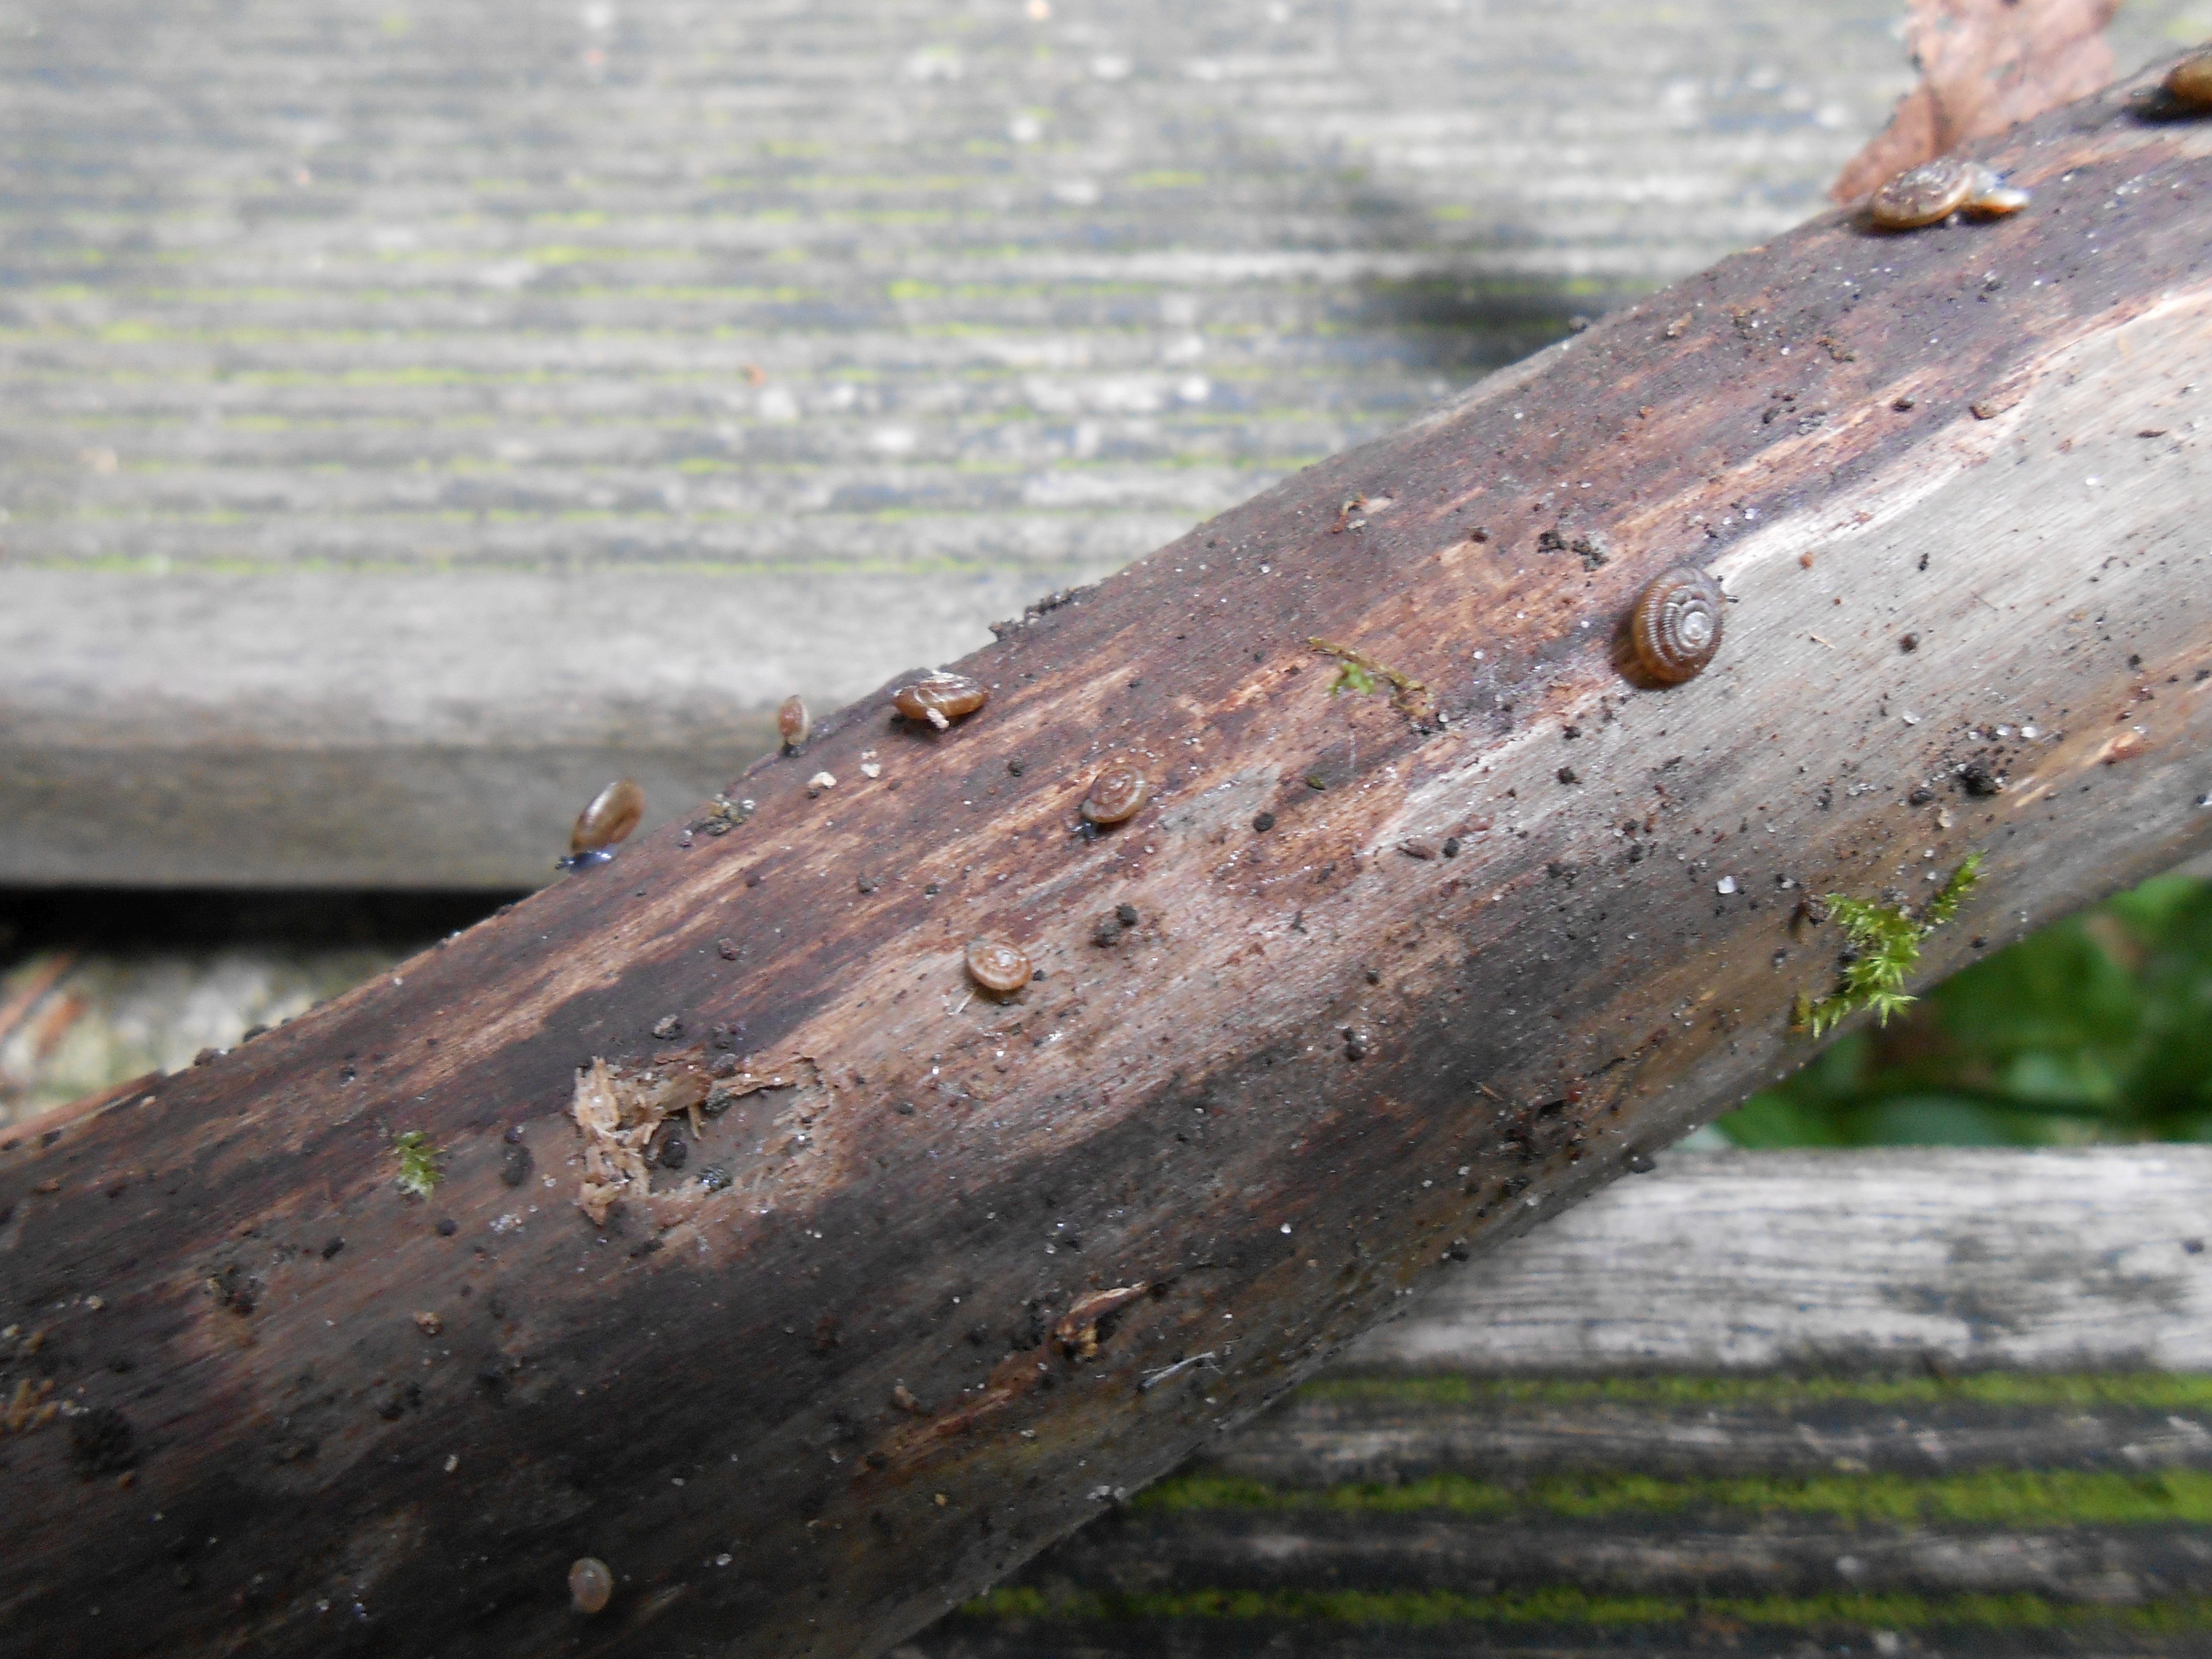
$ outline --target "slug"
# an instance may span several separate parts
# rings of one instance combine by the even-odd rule
[[[926,720],[939,732],[947,729],[953,720],[960,719],[981,708],[989,699],[989,690],[971,678],[939,670],[895,690],[891,700],[897,712],[910,720]]]
[[[2030,201],[2028,191],[2003,185],[1995,172],[1981,163],[1954,156],[1943,156],[1898,173],[1876,191],[1869,205],[1873,223],[1882,229],[1905,230],[1937,223],[1960,210],[1989,217],[2014,213]]]
[[[1112,762],[1096,776],[1079,809],[1083,817],[1091,823],[1102,825],[1118,823],[1133,816],[1141,808],[1149,794],[1149,783],[1142,771],[1128,761]]]
[[[1630,639],[1639,665],[1655,679],[1668,684],[1681,684],[1703,672],[1718,651],[1723,634],[1724,596],[1718,584],[1695,566],[1683,565],[1669,568],[1646,586],[1637,600],[1630,617]]]
[[[633,781],[626,778],[607,785],[583,808],[572,831],[569,855],[556,861],[558,867],[573,870],[605,862],[614,856],[610,848],[627,838],[639,825],[646,806],[643,790]]]

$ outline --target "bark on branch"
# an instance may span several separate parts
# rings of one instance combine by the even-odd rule
[[[0,1632],[24,1653],[866,1653],[881,1650],[1261,1405],[1456,1257],[1549,1215],[1804,1057],[1790,1006],[1836,984],[1836,933],[1804,913],[1805,895],[1921,897],[1974,850],[1988,863],[1961,918],[1929,939],[1920,978],[2203,847],[2212,628],[2198,415],[2212,386],[2211,128],[2140,119],[2118,91],[2054,113],[1989,151],[2035,199],[2014,219],[1882,237],[1831,216],[1604,321],[1389,440],[1322,464],[1091,590],[1041,605],[963,667],[995,688],[988,709],[941,733],[860,703],[738,782],[736,827],[656,836],[219,1061],[33,1127],[0,1154]],[[1623,678],[1615,630],[1642,585],[1684,560],[1719,575],[1732,599],[1720,658],[1700,679],[1657,690]],[[660,1158],[593,1225],[574,1100],[605,1084],[677,1112],[689,1159]],[[1155,793],[1137,817],[1086,839],[1075,807],[1109,759],[1139,761]],[[1018,942],[1043,971],[1010,1001],[974,995],[961,952],[978,935]],[[587,1553],[617,1574],[604,1613],[572,1613],[564,1575]],[[442,1151],[429,1197],[403,1192],[398,1135]]]

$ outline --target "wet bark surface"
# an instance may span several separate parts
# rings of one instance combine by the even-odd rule
[[[1038,605],[960,667],[994,689],[987,708],[940,733],[864,699],[702,811],[228,1056],[30,1126],[0,1151],[2,1631],[35,1652],[872,1652],[919,1626],[1265,1402],[1394,1308],[1431,1269],[1548,1215],[1804,1056],[1790,1004],[1834,987],[1838,940],[1800,902],[1831,891],[1919,901],[1972,851],[1989,862],[1963,916],[1929,941],[1927,975],[2202,848],[2211,639],[2195,410],[2212,373],[2203,126],[2144,119],[2118,91],[2046,117],[1988,152],[2036,198],[2016,219],[1881,238],[1832,216],[1622,313],[1391,438],[1316,466],[1097,586]],[[650,1180],[594,1225],[580,1207],[577,1073],[598,1061],[700,1115],[659,1135]],[[1624,673],[1617,628],[1643,584],[1683,561],[1719,576],[1732,599],[1719,658],[1700,678],[1661,690]],[[1152,797],[1129,821],[1087,835],[1077,806],[1103,768],[1140,765]],[[1042,972],[1006,1001],[976,994],[961,953],[978,936],[1018,944]],[[443,1157],[428,1198],[402,1192],[396,1137],[419,1132]],[[604,1613],[572,1613],[564,1574],[584,1554],[617,1575]]]

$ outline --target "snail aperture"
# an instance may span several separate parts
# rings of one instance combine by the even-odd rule
[[[1681,684],[1703,672],[1717,653],[1722,640],[1725,598],[1718,583],[1693,565],[1670,568],[1648,585],[1638,599],[1630,617],[1630,639],[1638,665],[1653,678],[1668,684]]]

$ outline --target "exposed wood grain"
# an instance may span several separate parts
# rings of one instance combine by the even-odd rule
[[[768,713],[790,690],[835,707],[908,665],[975,649],[988,622],[1052,588],[1091,580],[1324,454],[1371,438],[1589,313],[1793,224],[1908,80],[1886,0],[1788,7],[1709,0],[1654,9],[1384,3],[1224,14],[1155,4],[962,9],[900,0],[702,7],[685,0],[356,7],[88,3],[0,14],[0,882],[536,885],[575,805],[612,775],[640,775],[665,817],[769,744]],[[2139,0],[2122,20],[2140,58],[2184,1]]]
[[[330,1604],[395,1647],[453,1655],[622,1646],[843,1655],[881,1650],[1304,1376],[1457,1251],[1485,1248],[1554,1212],[1795,1060],[1789,1000],[1833,982],[1835,944],[1791,921],[1799,892],[1931,892],[1929,873],[1985,851],[1984,886],[1926,952],[1927,973],[2201,848],[2212,631],[2191,387],[2212,379],[2204,126],[2142,122],[2118,92],[2024,129],[1991,155],[2038,193],[2032,215],[1881,240],[1832,217],[1626,311],[1389,440],[1319,465],[1089,591],[1023,618],[964,666],[996,689],[987,711],[942,734],[887,722],[879,700],[823,720],[805,754],[763,762],[738,783],[738,828],[659,834],[232,1055],[0,1153],[10,1293],[74,1419],[7,1445],[0,1593],[10,1637],[37,1649],[321,1651]],[[601,1233],[578,1212],[575,1069],[601,1057],[703,1096],[718,1033],[756,1082]],[[1645,691],[1616,672],[1611,633],[1644,581],[1687,556],[1722,574],[1735,603],[1722,659],[1686,687]],[[1075,804],[1109,757],[1147,767],[1154,804],[1095,842],[1073,835]],[[969,938],[1018,939],[1046,974],[1009,1005],[975,1001],[958,966]],[[1437,717],[1336,690],[1319,637],[1424,682]],[[614,1606],[580,1625],[562,1600],[566,1561],[589,1552],[622,1576]],[[1142,1285],[1091,1355],[1053,1337],[1088,1293]],[[447,1149],[445,1183],[424,1203],[395,1189],[397,1132]],[[185,1594],[163,1577],[173,1547],[214,1535]],[[1113,946],[1092,942],[1116,904],[1137,912]]]

